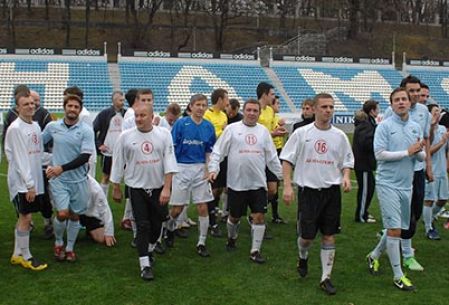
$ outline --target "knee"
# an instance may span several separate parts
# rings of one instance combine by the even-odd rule
[[[239,222],[240,218],[235,218],[230,215],[229,214],[228,219],[231,223],[236,224]]]
[[[95,229],[90,232],[90,235],[95,242],[102,244],[105,242],[105,238],[103,233],[102,235],[99,229]]]
[[[73,221],[79,221],[79,215],[73,213],[69,213],[69,219]]]
[[[254,213],[253,216],[253,223],[256,224],[264,224],[264,214],[262,213]]]
[[[331,245],[335,244],[335,239],[333,235],[323,235],[322,238],[322,243],[326,245]]]
[[[206,204],[198,204],[197,207],[198,212],[199,216],[205,217],[208,216],[208,205]]]
[[[173,218],[175,218],[179,216],[179,215],[182,211],[184,207],[185,206],[173,206],[170,210],[170,216]]]
[[[64,221],[68,219],[70,215],[69,211],[67,210],[60,210],[62,211],[58,211],[56,216],[59,221]]]

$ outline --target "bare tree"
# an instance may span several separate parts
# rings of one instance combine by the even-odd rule
[[[70,46],[70,42],[71,26],[71,1],[73,0],[64,0],[65,6],[65,21],[66,33],[65,46],[68,47]]]
[[[349,20],[349,24],[348,37],[349,39],[353,39],[357,38],[359,25],[358,14],[360,10],[360,0],[348,0]]]
[[[171,29],[170,31],[171,47],[172,50],[180,51],[187,46],[192,36],[194,29],[196,25],[196,21],[195,17],[191,22],[190,17],[194,2],[194,0],[178,0],[174,1],[171,1],[169,9]],[[179,37],[175,37],[176,27],[182,27],[182,38],[180,43],[175,47],[175,41],[179,41],[181,39]],[[181,23],[177,22],[181,19]]]
[[[85,48],[88,48],[89,30],[90,28],[90,12],[91,0],[85,0]]]
[[[146,41],[146,36],[154,21],[154,18],[161,5],[163,2],[163,0],[147,0],[144,3],[144,0],[140,0],[139,5],[143,4],[142,10],[146,13],[146,22],[140,22],[139,15],[136,9],[134,4],[130,5],[130,10],[133,17],[133,24],[134,22],[133,31],[133,43],[132,43],[134,47],[146,47],[149,45]],[[127,0],[130,2],[135,2],[131,0]]]

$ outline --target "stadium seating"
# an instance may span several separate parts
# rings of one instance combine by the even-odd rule
[[[122,91],[126,91],[131,88],[150,87],[155,93],[155,111],[164,111],[167,104],[173,102],[177,102],[184,108],[189,101],[190,96],[196,93],[202,93],[208,96],[215,88],[224,88],[228,91],[230,98],[238,98],[241,102],[249,98],[256,98],[256,88],[259,82],[264,81],[271,82],[257,61],[197,60],[175,59],[128,58],[124,57],[119,60],[119,65]],[[281,101],[281,113],[290,111],[282,98]]]
[[[361,104],[368,99],[372,98],[379,101],[380,105],[383,110],[387,107],[389,103],[388,99],[392,89],[398,86],[403,76],[391,66],[376,66],[356,64],[345,64],[309,63],[274,62],[273,68],[280,79],[288,95],[293,101],[296,108],[300,109],[302,101],[307,98],[313,97],[316,93],[325,92],[332,94],[336,102],[336,113],[344,114],[351,113],[360,108]]]
[[[0,110],[5,110],[9,109],[13,102],[13,90],[19,84],[27,84],[31,88],[40,93],[42,105],[51,111],[62,111],[63,92],[66,87],[75,85],[81,88],[84,92],[85,105],[88,110],[93,111],[98,111],[110,105],[112,88],[108,71],[107,63],[104,57],[72,57],[62,56],[42,57],[16,56],[6,55],[0,57]]]

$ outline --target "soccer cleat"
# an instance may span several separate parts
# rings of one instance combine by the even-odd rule
[[[168,248],[172,248],[174,245],[175,233],[173,231],[167,230],[166,232],[165,243]]]
[[[213,225],[215,226],[210,227],[210,233],[212,237],[214,237],[219,238],[223,236],[223,234],[218,225],[218,224]]]
[[[325,279],[325,280],[320,283],[320,288],[329,295],[335,295],[336,293],[336,289],[333,285],[330,279],[328,278]]]
[[[66,251],[66,261],[71,262],[75,262],[77,261],[77,257],[74,251]]]
[[[264,264],[266,261],[262,256],[260,252],[261,251],[255,251],[251,253],[249,259],[250,257],[250,260],[258,264]]]
[[[367,263],[368,261],[368,266],[369,270],[372,275],[376,275],[379,273],[380,263],[378,259],[373,259],[369,253],[366,257]]]
[[[228,238],[228,240],[226,246],[227,251],[232,251],[236,249],[237,248],[236,245],[236,240],[238,239]]]
[[[60,245],[62,246],[54,246],[54,256],[56,260],[57,261],[61,262],[65,260],[65,256],[66,256],[64,248],[64,246]]]
[[[131,221],[130,219],[123,219],[120,224],[120,225],[123,230],[127,230],[131,231],[132,230],[132,226]]]
[[[273,224],[286,224],[287,222],[282,219],[282,218],[278,216],[278,217],[273,218],[272,221]]]
[[[426,233],[426,237],[430,240],[440,240],[441,238],[437,230],[433,228],[431,229]]]
[[[188,218],[186,222],[191,226],[195,226],[198,224],[196,222],[189,218]]]
[[[142,279],[146,281],[150,281],[154,279],[154,276],[152,268],[149,266],[145,267],[141,270],[141,275],[140,275]]]
[[[164,254],[166,252],[166,248],[165,247],[161,242],[157,242],[155,248],[154,247],[154,252],[155,252],[160,255]]]
[[[300,276],[301,277],[303,278],[307,276],[308,272],[308,259],[302,259],[298,257],[297,266],[297,270]]]
[[[182,238],[188,238],[189,234],[188,230],[187,230],[184,228],[179,228],[175,230],[175,233],[177,237]]]
[[[199,245],[196,247],[198,255],[202,257],[209,257],[210,255],[208,251],[207,250],[205,245]]]
[[[186,229],[190,228],[191,227],[189,223],[187,221],[183,221],[180,226],[181,228]]]
[[[407,291],[411,291],[415,290],[415,288],[409,279],[404,275],[400,279],[396,280],[394,280],[394,285],[400,289],[400,290]]]
[[[25,260],[23,258],[21,264],[24,268],[29,269],[35,271],[39,271],[43,270],[47,268],[47,264],[43,263],[42,263],[37,259],[33,257],[29,258],[31,259]]]
[[[368,218],[366,221],[366,223],[376,223],[377,222],[376,219],[372,218]]]
[[[44,226],[44,239],[47,239],[48,240],[53,238],[54,234],[53,228],[52,224],[48,224]]]
[[[412,271],[423,271],[424,269],[422,265],[418,263],[418,261],[414,258],[416,257],[410,257],[406,259],[404,259],[403,264],[403,266],[407,268]]]
[[[438,214],[437,213],[438,217],[442,218],[449,219],[449,211],[443,208],[442,208]]]
[[[10,259],[10,263],[13,265],[19,265],[19,264],[21,265],[24,260],[22,256],[21,255],[17,256],[12,255]]]

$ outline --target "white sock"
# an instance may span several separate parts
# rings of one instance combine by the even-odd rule
[[[260,250],[263,240],[266,228],[266,224],[253,224],[251,225],[252,235],[252,244],[250,253],[252,253],[256,251],[260,251]]]
[[[144,257],[139,257],[140,270],[141,269],[142,271],[145,267],[149,267],[150,265],[149,257],[147,256],[142,256]]]
[[[109,187],[109,183],[102,183],[100,184],[103,191],[107,199],[108,195]]]
[[[66,252],[72,252],[78,235],[80,229],[80,225],[79,221],[68,220],[67,227],[67,241]]]
[[[165,220],[162,224],[161,229],[161,231],[158,239],[157,242],[160,243],[162,242],[163,235],[164,229],[166,226],[166,222]]]
[[[401,268],[400,247],[401,239],[396,237],[392,237],[388,236],[387,239],[387,245],[386,247],[391,266],[392,266],[393,271],[394,275],[394,279],[396,280],[400,279],[403,275],[402,269]]]
[[[129,198],[127,198],[125,202],[125,206],[123,220],[128,219],[129,219],[133,218],[132,213],[132,206]]]
[[[425,231],[426,233],[430,230],[432,229],[432,207],[428,206],[424,206],[423,209],[423,219],[425,226]]]
[[[14,233],[15,236],[14,241],[14,249],[13,256],[20,256],[21,254],[21,252],[18,241],[18,232],[17,228],[15,228]]]
[[[385,229],[381,232],[383,232],[382,236],[374,249],[370,254],[371,258],[375,259],[379,259],[379,258],[386,248],[387,238],[387,233]]]
[[[406,259],[407,258],[414,257],[414,252],[412,248],[412,239],[401,239],[402,256]]]
[[[228,209],[228,202],[227,197],[228,199],[228,194],[226,192],[222,192],[221,197],[222,205],[223,215],[225,216],[229,214]]]
[[[133,233],[133,238],[136,238],[137,232],[137,227],[136,223],[134,219],[131,219],[131,225]]]
[[[200,216],[198,217],[199,221],[199,238],[197,246],[198,245],[205,245],[208,231],[209,225],[209,216],[203,217],[204,216]]]
[[[335,245],[328,245],[322,244],[321,247],[320,256],[321,260],[322,270],[321,282],[328,278],[330,278],[335,258]]]
[[[188,205],[184,206],[182,212],[178,215],[176,223],[178,228],[179,227],[180,227],[184,221],[185,222],[187,219],[187,212],[188,206],[186,206]]]
[[[301,237],[298,237],[297,240],[298,250],[298,254],[301,259],[306,259],[308,258],[308,254],[311,244],[307,245],[303,241]]]
[[[227,224],[228,238],[237,239],[238,235],[239,228],[240,222],[240,221],[236,223],[235,224],[231,222],[229,218],[227,220]]]
[[[17,242],[21,252],[22,257],[26,260],[30,259],[32,256],[29,249],[29,243],[30,233],[27,229],[27,231],[23,231],[17,230]]]
[[[67,221],[66,220],[62,221],[59,221],[55,216],[54,221],[54,228],[55,240],[55,244],[56,246],[60,246],[64,245],[64,234],[66,229],[67,223]]]

